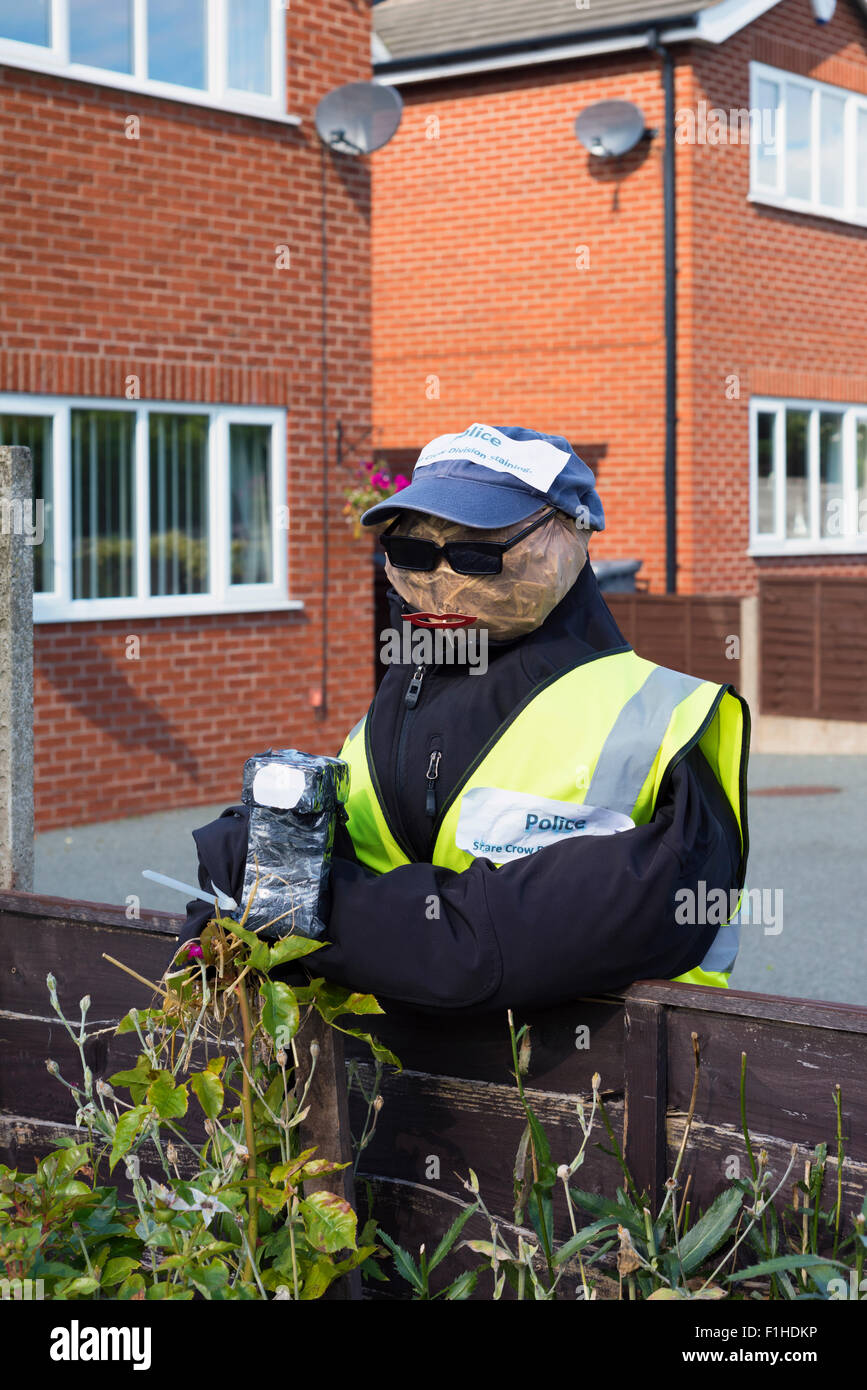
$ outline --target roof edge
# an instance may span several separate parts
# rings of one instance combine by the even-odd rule
[[[578,47],[634,36],[642,36],[656,29],[661,32],[663,27],[651,19],[560,34],[425,54],[418,54],[374,62],[374,71],[384,76],[393,71],[405,69],[439,68],[457,64],[470,66],[500,59],[523,58],[527,63],[555,60],[559,50],[569,50],[561,55],[565,58]],[[680,29],[696,26],[701,12],[695,11],[668,21],[671,27]]]
[[[679,42],[700,41],[718,45],[778,4],[781,0],[721,0],[718,4],[664,20],[648,19],[558,35],[409,56],[373,62],[375,79],[400,84],[533,65],[651,45],[651,35],[658,41]]]

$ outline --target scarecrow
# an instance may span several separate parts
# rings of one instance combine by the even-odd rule
[[[621,990],[640,978],[670,978],[725,987],[739,947],[733,907],[743,886],[748,845],[745,794],[749,709],[735,689],[662,667],[637,655],[616,626],[588,561],[588,542],[605,523],[592,472],[561,436],[476,423],[460,433],[440,436],[423,449],[408,487],[364,513],[363,524],[379,530],[390,584],[389,666],[369,710],[348,734],[338,758],[349,767],[332,776],[320,758],[332,797],[316,803],[328,826],[318,864],[316,910],[304,928],[327,943],[315,955],[315,974],[412,1009],[441,1014],[556,1005],[589,994]],[[243,904],[250,881],[256,800],[246,799],[195,834],[200,884]],[[193,901],[181,941],[198,935],[211,910]]]

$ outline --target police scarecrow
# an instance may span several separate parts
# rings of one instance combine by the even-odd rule
[[[316,974],[418,1010],[443,1014],[553,1005],[587,994],[620,990],[640,978],[667,978],[725,987],[739,947],[733,908],[744,882],[747,852],[746,785],[749,725],[747,704],[734,689],[656,665],[633,652],[603,600],[587,556],[590,536],[605,525],[592,474],[564,438],[521,428],[474,424],[459,434],[439,436],[422,450],[409,487],[366,512],[362,523],[378,530],[387,559],[392,644],[389,665],[370,709],[347,736],[339,757],[350,767],[349,794],[336,826],[326,902],[324,946],[314,956]],[[249,807],[237,806],[197,833],[201,882],[241,901],[248,850]],[[198,933],[210,913],[201,903],[190,903],[183,941]]]

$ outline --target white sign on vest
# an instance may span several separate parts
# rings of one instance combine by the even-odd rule
[[[543,848],[574,836],[615,834],[636,827],[629,816],[600,807],[555,800],[493,787],[474,787],[463,795],[455,840],[457,847],[477,857],[488,858],[497,863],[524,858]]]

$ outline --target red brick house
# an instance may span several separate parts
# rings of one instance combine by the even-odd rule
[[[374,161],[374,414],[377,442],[396,457],[473,420],[518,424],[567,435],[597,473],[608,529],[593,541],[593,558],[640,557],[652,591],[668,587],[667,512],[676,543],[674,585],[679,593],[752,595],[764,573],[867,577],[867,12],[859,0],[838,0],[830,21],[819,23],[809,0],[662,0],[638,9],[622,0],[537,0],[385,0],[374,8],[376,79],[398,86],[406,105],[401,130]],[[604,99],[627,99],[641,108],[649,136],[621,158],[598,158],[578,143],[572,127],[579,112]],[[666,52],[673,69],[674,254],[676,299],[674,421],[667,424],[664,205]],[[666,505],[666,442],[674,454],[673,505]]]
[[[46,538],[35,552],[35,791],[38,829],[238,796],[243,757],[270,745],[335,751],[371,695],[369,555],[345,525],[334,464],[336,421],[354,438],[368,430],[370,401],[369,171],[365,161],[324,152],[311,119],[320,96],[337,85],[370,77],[370,13],[364,0],[216,0],[179,6],[171,0],[113,0],[98,7],[78,0],[28,0],[28,5],[0,5],[0,114],[5,172],[0,259],[4,327],[0,357],[0,440],[32,447]],[[323,316],[323,226],[328,242],[327,312]]]

